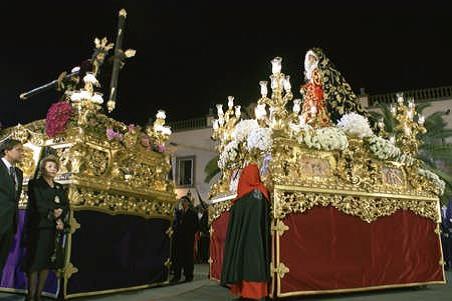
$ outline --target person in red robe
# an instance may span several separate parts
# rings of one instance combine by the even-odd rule
[[[255,164],[250,164],[244,168],[240,176],[237,192],[237,198],[232,201],[233,205],[231,208],[225,245],[221,279],[221,284],[230,288],[230,293],[237,297],[258,300],[268,296],[268,285],[270,281],[270,212],[269,193],[267,189],[261,181],[259,173],[259,167]]]

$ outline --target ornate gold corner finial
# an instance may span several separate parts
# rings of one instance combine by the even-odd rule
[[[169,258],[165,261],[164,266],[169,269],[171,267],[172,263],[171,259]]]
[[[65,280],[70,279],[73,274],[78,272],[78,269],[75,267],[74,267],[72,263],[68,263],[68,265],[63,268],[62,273]]]
[[[286,226],[282,220],[279,220],[275,223],[277,224],[272,225],[271,230],[276,232],[278,236],[282,236],[283,235],[285,231],[289,230],[289,227],[287,225]]]
[[[165,232],[167,236],[171,238],[172,237],[174,232],[172,228],[173,227],[169,227],[166,231],[167,232]]]
[[[272,273],[276,273],[277,274],[279,278],[283,278],[287,272],[288,273],[290,272],[289,268],[285,266],[281,261],[276,268],[272,268]]]
[[[70,233],[72,234],[81,227],[81,226],[74,217],[71,217],[70,220]]]
[[[436,235],[437,233],[438,235],[442,233],[440,232],[442,232],[440,228],[440,224],[438,222],[437,224],[434,231]]]

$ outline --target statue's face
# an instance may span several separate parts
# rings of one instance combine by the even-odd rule
[[[308,63],[309,65],[313,65],[317,60],[316,56],[312,55],[314,54],[308,53]]]
[[[318,59],[315,54],[311,51],[308,51],[305,57],[305,71],[312,71],[312,69],[316,67],[318,60]]]
[[[310,80],[312,76],[312,71],[316,68],[317,68],[318,63],[318,59],[314,52],[312,52],[311,50],[306,53],[304,65],[305,69],[305,74],[308,80]]]

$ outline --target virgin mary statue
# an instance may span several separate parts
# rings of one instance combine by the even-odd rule
[[[304,63],[306,83],[301,87],[300,91],[304,98],[302,113],[307,123],[322,127],[327,126],[332,122],[336,123],[345,113],[355,112],[362,115],[368,115],[362,107],[357,96],[355,95],[350,86],[338,70],[336,70],[332,62],[328,59],[320,48],[312,48],[306,54]]]

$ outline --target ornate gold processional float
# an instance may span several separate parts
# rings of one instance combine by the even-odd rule
[[[167,177],[171,169],[169,156],[165,149],[165,143],[172,131],[165,124],[165,111],[158,111],[154,122],[145,128],[126,124],[108,117],[103,112],[103,95],[97,91],[101,87],[97,78],[101,66],[113,44],[96,38],[94,56],[69,74],[62,74],[59,79],[45,86],[21,95],[23,99],[51,86],[57,86],[63,93],[62,99],[50,107],[46,119],[6,129],[1,134],[1,141],[7,137],[19,140],[24,144],[25,157],[20,166],[24,173],[24,183],[36,175],[40,157],[49,153],[56,154],[60,159],[60,169],[56,180],[67,187],[71,208],[70,231],[66,236],[66,265],[59,273],[63,282],[51,276],[45,291],[52,296],[62,295],[67,298],[148,287],[167,282],[170,263],[170,250],[171,224],[176,197],[173,183]],[[115,109],[118,73],[126,58],[134,56],[135,50],[121,50],[123,29],[126,16],[125,9],[119,12],[119,29],[116,45],[109,100],[107,104],[108,113]],[[21,291],[25,289],[24,275],[18,271],[12,277],[6,290]],[[20,208],[25,209],[27,201],[26,190],[21,195]],[[18,244],[13,252],[20,252]],[[25,218],[22,210],[21,221]],[[12,265],[20,262],[8,262]]]
[[[266,81],[260,81],[261,97],[257,102],[254,119],[241,119],[240,106],[234,106],[233,97],[229,97],[226,112],[221,104],[217,105],[217,118],[213,124],[213,138],[217,143],[221,173],[219,180],[212,186],[210,199],[211,243],[211,277],[218,280],[221,274],[222,254],[231,199],[235,197],[240,171],[247,163],[254,162],[260,166],[262,179],[271,192],[272,224],[271,297],[277,297],[365,290],[426,284],[445,283],[439,228],[440,218],[439,196],[443,193],[445,184],[437,175],[425,169],[416,157],[420,142],[417,134],[425,132],[424,117],[417,114],[413,99],[406,101],[401,93],[390,109],[397,120],[397,136],[388,136],[381,121],[371,128],[367,116],[349,85],[320,49],[315,48],[307,52],[305,60],[305,74],[307,82],[300,89],[303,99],[294,99],[289,76],[281,72],[281,58],[272,59],[271,89],[269,94]]]

